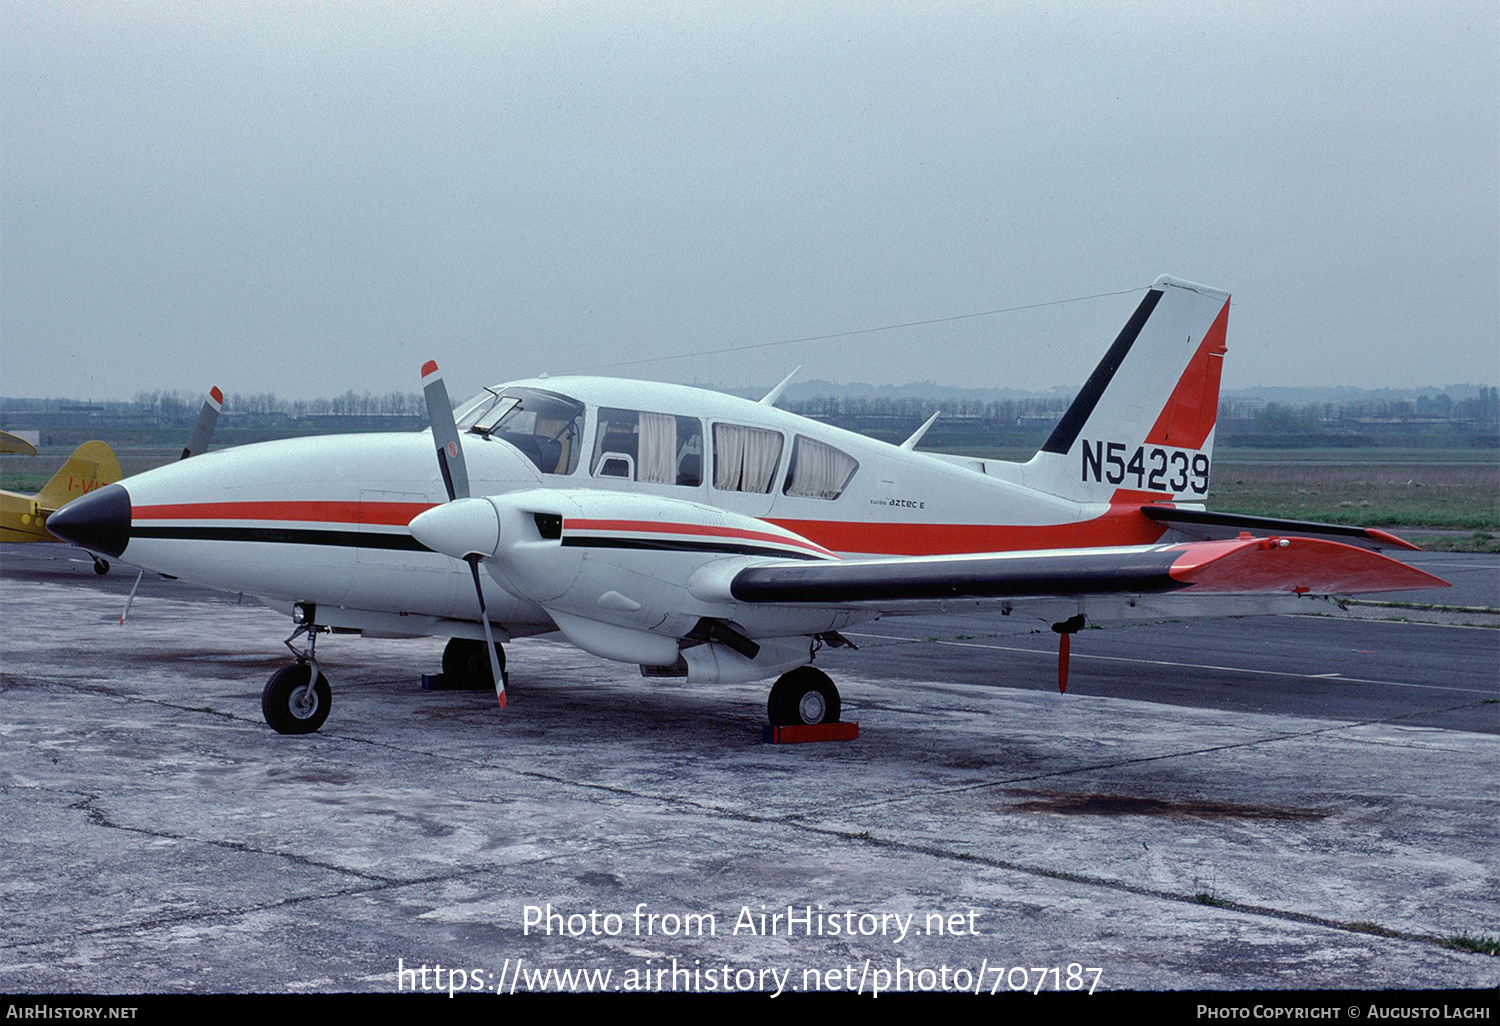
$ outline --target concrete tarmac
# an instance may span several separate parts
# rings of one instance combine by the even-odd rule
[[[1002,632],[990,618],[884,620],[859,632],[862,651],[821,654],[862,734],[850,744],[761,746],[766,685],[694,686],[649,680],[544,637],[510,644],[511,706],[502,713],[488,693],[422,692],[417,675],[436,671],[442,642],[323,638],[317,652],[335,688],[332,716],[318,735],[285,738],[261,722],[259,689],[285,661],[286,619],[251,603],[150,579],[123,629],[117,623],[129,569],[98,578],[61,545],[1,551],[0,802],[0,992],[392,992],[410,988],[666,990],[1026,989],[1179,990],[1495,987],[1500,959],[1451,944],[1498,939],[1500,631],[1460,626],[1287,617],[1130,625],[1078,634],[1070,694],[1054,690],[1055,638]],[[1494,573],[1494,557],[1475,558],[1475,577]]]

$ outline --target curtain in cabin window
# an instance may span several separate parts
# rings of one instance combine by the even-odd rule
[[[795,438],[792,456],[792,465],[784,491],[786,495],[833,500],[839,497],[858,468],[857,461],[843,452],[827,444],[800,435]]]
[[[783,438],[779,432],[738,425],[714,424],[714,486],[722,490],[766,493],[770,491],[779,461]]]
[[[639,416],[639,451],[637,460],[637,480],[644,482],[662,484],[677,484],[676,458],[677,450],[677,418],[669,414],[642,412]]]

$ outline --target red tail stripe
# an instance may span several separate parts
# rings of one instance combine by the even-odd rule
[[[1223,357],[1226,352],[1227,319],[1229,304],[1227,300],[1186,368],[1146,439],[1146,443],[1192,449],[1201,448],[1216,421]]]

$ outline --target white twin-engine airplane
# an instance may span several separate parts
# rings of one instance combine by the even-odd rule
[[[1445,582],[1370,549],[1411,546],[1381,531],[1206,512],[1229,296],[1221,291],[1164,276],[1156,281],[1040,451],[1024,464],[916,452],[924,427],[899,447],[777,410],[780,386],[758,403],[689,387],[594,377],[546,377],[489,388],[454,411],[434,362],[422,368],[431,431],[280,440],[210,453],[100,488],[51,515],[48,530],[88,550],[193,583],[257,596],[292,615],[295,663],[274,674],[262,695],[266,721],[283,734],[315,731],[329,714],[331,695],[312,652],[318,632],[341,629],[376,636],[449,636],[443,673],[506,693],[501,640],[554,631],[591,654],[640,666],[644,675],[707,683],[777,679],[767,704],[773,724],[837,722],[841,698],[828,676],[811,665],[820,647],[849,644],[839,631],[886,614],[980,607],[1040,618],[1060,634],[1059,686],[1066,684],[1068,636],[1093,618],[1304,610],[1333,595],[1443,586]]]

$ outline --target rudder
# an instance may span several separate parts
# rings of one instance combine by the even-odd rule
[[[106,443],[95,440],[86,442],[79,446],[59,470],[35,496],[35,501],[44,513],[54,511],[73,499],[104,485],[119,481],[123,475],[116,456]]]

